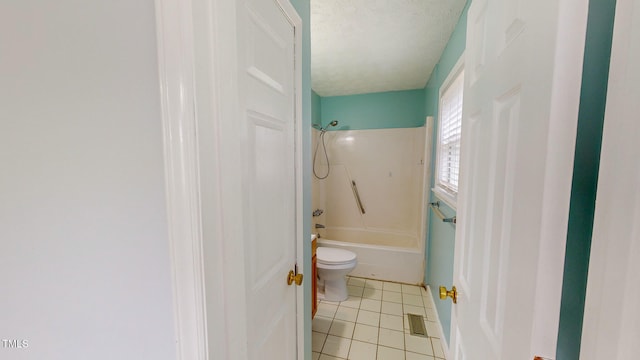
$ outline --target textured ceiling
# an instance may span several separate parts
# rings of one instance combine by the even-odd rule
[[[424,88],[434,67],[438,61],[464,7],[466,0],[311,0],[311,65],[312,89],[321,96],[331,96],[414,89]]]

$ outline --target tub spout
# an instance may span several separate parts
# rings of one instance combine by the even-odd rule
[[[326,227],[322,224],[315,224],[315,228],[318,229],[322,229]]]

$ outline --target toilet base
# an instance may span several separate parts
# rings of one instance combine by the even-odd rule
[[[337,302],[343,301],[347,300],[348,296],[348,291],[346,277],[344,276],[338,279],[328,280],[324,280],[324,301]]]

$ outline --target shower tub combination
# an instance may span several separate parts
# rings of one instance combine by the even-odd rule
[[[344,229],[336,230],[328,229],[328,231],[319,231],[318,245],[345,249],[353,252],[357,255],[358,265],[349,275],[360,277],[413,284],[421,284],[424,277],[424,263],[425,259],[423,249],[413,249],[409,247],[394,246],[398,240],[403,241],[409,240],[414,241],[418,239],[407,239],[407,235],[392,234],[380,232],[355,229],[348,230]],[[375,244],[372,243],[371,239],[375,239]]]
[[[368,278],[414,284],[421,284],[424,278],[425,260],[425,243],[427,207],[427,194],[430,148],[425,140],[430,138],[431,124],[429,120],[426,127],[402,129],[357,130],[318,132],[313,141],[321,141],[315,158],[312,191],[313,209],[323,209],[316,212],[312,220],[313,231],[319,235],[318,245],[345,249],[356,253],[358,264],[350,275]],[[326,157],[323,152],[326,147]]]

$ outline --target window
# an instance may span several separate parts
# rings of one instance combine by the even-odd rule
[[[439,118],[437,152],[436,179],[434,191],[439,198],[455,209],[458,190],[459,171],[460,161],[460,149],[464,80],[464,72],[460,63],[456,66],[443,86],[441,93],[439,105]]]

